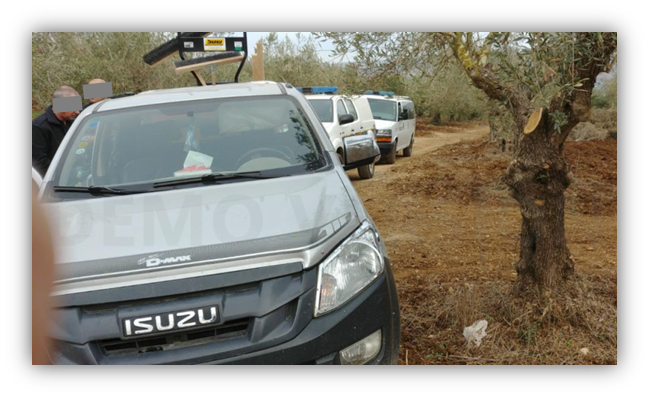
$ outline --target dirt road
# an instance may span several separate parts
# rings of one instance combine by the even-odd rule
[[[377,185],[377,181],[383,182],[385,178],[389,178],[389,172],[395,174],[399,171],[392,171],[421,157],[427,156],[441,147],[467,140],[473,140],[486,137],[489,133],[489,129],[487,125],[478,125],[467,128],[457,127],[447,127],[436,130],[428,130],[422,133],[417,132],[415,140],[416,149],[410,158],[398,156],[396,163],[392,165],[380,164],[375,168],[375,175],[373,179],[369,180],[360,180],[357,171],[353,170],[347,173],[351,180],[355,181],[355,185],[357,189],[366,188]]]

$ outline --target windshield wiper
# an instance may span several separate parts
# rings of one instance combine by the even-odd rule
[[[180,185],[185,184],[218,182],[218,181],[240,179],[271,179],[280,177],[284,175],[263,175],[258,171],[253,172],[231,173],[211,173],[196,177],[189,178],[177,179],[154,183],[153,186],[155,188]]]
[[[151,191],[143,190],[131,190],[115,189],[107,187],[101,186],[78,187],[68,186],[54,186],[53,190],[57,192],[72,192],[89,193],[93,195],[124,195],[146,193]]]

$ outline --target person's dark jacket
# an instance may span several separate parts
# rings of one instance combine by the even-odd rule
[[[56,118],[50,105],[41,116],[39,116],[32,121],[32,166],[43,176],[44,176],[56,152],[71,124],[71,121],[64,124]]]

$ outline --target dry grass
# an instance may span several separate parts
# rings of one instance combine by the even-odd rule
[[[607,139],[609,134],[607,130],[601,128],[590,122],[583,122],[575,126],[571,132],[569,138],[575,141],[602,140]]]
[[[604,140],[612,138],[617,139],[617,109],[613,108],[594,108],[591,110],[590,121],[579,123],[571,132],[569,136],[569,140],[579,141],[600,140]]]
[[[590,118],[592,123],[599,127],[604,129],[609,132],[610,137],[617,137],[617,108],[608,108],[606,109],[592,108]]]
[[[570,284],[572,291],[560,297],[552,296],[518,298],[511,295],[511,284],[507,282],[467,283],[460,285],[453,283],[436,284],[423,281],[415,284],[400,282],[402,317],[402,329],[405,335],[403,349],[408,351],[409,364],[615,364],[617,360],[616,279],[578,274]],[[462,335],[463,328],[483,318],[488,321],[487,335],[479,347],[468,347]],[[589,349],[586,354],[582,353],[583,348]],[[418,336],[411,339],[411,333]]]

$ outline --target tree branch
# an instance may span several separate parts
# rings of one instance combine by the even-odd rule
[[[561,145],[567,138],[571,130],[580,122],[589,120],[590,115],[592,94],[597,78],[600,73],[609,71],[612,66],[612,61],[616,58],[617,38],[615,33],[584,32],[576,34],[575,41],[576,45],[591,44],[577,49],[578,55],[573,67],[573,81],[578,83],[566,95],[561,92],[552,100],[549,108],[551,112],[563,112],[567,117],[567,122],[553,138],[555,145]]]
[[[511,87],[503,84],[496,75],[490,68],[486,61],[487,50],[484,47],[480,53],[480,59],[475,58],[469,45],[469,40],[463,41],[461,32],[456,32],[450,44],[454,54],[460,64],[474,84],[480,89],[489,97],[507,105],[511,109],[517,124],[524,125],[531,106],[529,99],[524,95]],[[450,36],[445,36],[450,39]]]

